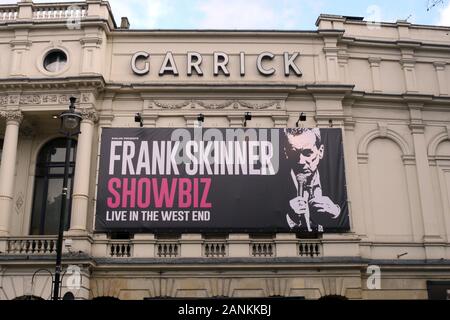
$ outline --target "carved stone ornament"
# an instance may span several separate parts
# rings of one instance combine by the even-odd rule
[[[98,121],[98,116],[97,112],[93,109],[89,109],[83,108],[80,112],[83,120],[89,120],[95,123],[96,122]]]
[[[70,97],[74,96],[77,100],[78,103],[80,99],[80,95],[78,94],[71,95],[69,94],[59,95],[59,103],[63,104],[67,104],[70,103]]]
[[[43,95],[42,98],[42,103],[45,104],[57,104],[58,102],[58,95],[54,94],[50,94],[48,95]]]
[[[0,105],[6,105],[8,102],[8,97],[6,96],[0,96]]]
[[[82,93],[81,96],[81,102],[83,103],[87,103],[91,102],[91,94],[89,93]]]
[[[226,101],[222,103],[209,103],[202,101],[194,100],[190,100],[179,103],[164,103],[154,100],[150,102],[150,106],[157,108],[173,110],[174,109],[181,109],[187,107],[194,108],[201,108],[213,110],[231,108],[237,109],[242,108],[254,110],[260,110],[273,108],[277,109],[281,108],[281,101],[272,101],[265,103],[252,103],[239,100],[234,100]]]
[[[2,111],[1,110],[0,115],[5,118],[7,122],[11,121],[15,121],[16,122],[21,123],[23,119],[23,115],[21,111],[19,110],[10,110],[6,111]]]
[[[77,102],[83,102],[86,103],[91,101],[90,94],[82,94],[84,95],[76,94],[24,94],[22,95],[18,95],[0,96],[0,105],[18,105],[16,104],[25,105],[29,105],[52,104],[63,104],[65,105],[70,103],[69,98],[73,96],[77,98]],[[82,100],[80,101],[80,96]]]
[[[19,104],[23,105],[32,104],[41,104],[41,96],[39,95],[24,95],[20,96]]]
[[[19,95],[10,95],[8,96],[9,100],[9,104],[15,105],[18,104],[19,100]]]

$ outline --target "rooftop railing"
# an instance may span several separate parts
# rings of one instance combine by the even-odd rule
[[[107,20],[111,28],[116,28],[116,26],[109,3],[105,1],[100,1],[88,0],[84,2],[43,3],[21,2],[14,4],[0,4],[0,24],[5,24],[14,22],[27,21],[32,20],[37,22],[54,21],[62,21],[70,19],[76,19],[93,18]]]

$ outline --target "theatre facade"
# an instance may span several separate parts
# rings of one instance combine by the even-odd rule
[[[225,297],[293,297],[311,299],[330,297],[353,299],[446,299],[450,294],[450,65],[450,28],[412,24],[406,21],[371,23],[357,17],[320,15],[313,31],[133,30],[125,17],[117,24],[107,1],[89,0],[85,2],[42,4],[26,1],[0,6],[0,299],[50,298],[55,264],[66,142],[60,131],[59,113],[68,110],[70,96],[76,98],[76,109],[82,116],[80,132],[73,142],[69,170],[70,199],[66,213],[63,252],[63,295],[70,291],[77,299],[113,298],[126,299]],[[189,161],[174,158],[182,136],[196,137],[182,145]],[[305,176],[296,174],[294,167],[300,164],[307,167]],[[303,159],[292,164],[292,153]],[[307,192],[306,205],[299,199]],[[213,153],[216,161],[204,160]],[[286,215],[288,209],[297,214]]]

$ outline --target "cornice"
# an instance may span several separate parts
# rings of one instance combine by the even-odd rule
[[[318,32],[317,33],[322,36],[335,37],[340,37],[344,35],[345,31],[344,29],[320,29],[316,31]]]
[[[311,85],[305,85],[306,92],[312,95],[316,99],[336,99],[341,100],[352,92],[355,86],[354,85],[332,84],[315,84]]]
[[[75,77],[53,78],[0,78],[0,89],[11,90],[24,90],[28,89],[35,90],[61,89],[80,88],[89,88],[95,90],[103,90],[106,85],[104,77],[100,75],[98,76]]]

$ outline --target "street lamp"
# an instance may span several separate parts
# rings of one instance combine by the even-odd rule
[[[59,116],[61,120],[60,129],[60,133],[66,137],[66,141],[65,162],[63,183],[60,214],[58,238],[57,242],[56,251],[57,256],[56,260],[55,275],[53,291],[53,300],[57,301],[59,298],[60,278],[62,266],[61,267],[62,253],[62,247],[64,227],[64,222],[67,200],[70,156],[72,145],[72,137],[78,135],[80,131],[81,114],[75,111],[75,104],[76,98],[70,97],[69,111],[62,112]]]

